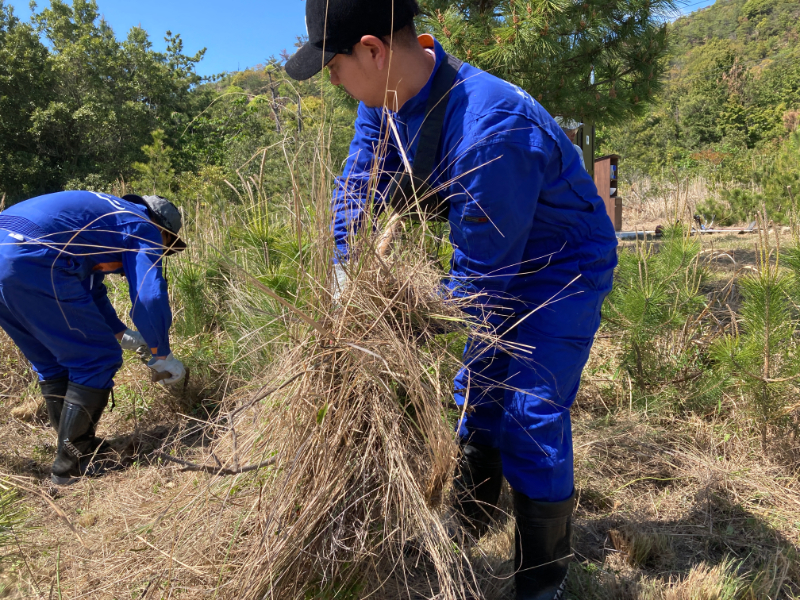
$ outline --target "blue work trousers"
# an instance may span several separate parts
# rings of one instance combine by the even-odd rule
[[[526,303],[530,310],[522,311],[517,307],[513,315],[497,326],[497,334],[515,347],[509,351],[485,347],[473,340],[467,343],[464,356],[464,366],[455,378],[455,399],[458,406],[468,405],[458,431],[461,439],[501,449],[504,476],[513,488],[536,500],[554,502],[566,499],[574,490],[574,476],[570,409],[578,390],[582,371],[588,359],[595,333],[599,327],[601,306],[611,288],[615,255],[610,253],[588,265],[581,265],[579,261],[554,262],[539,271],[529,287],[538,298]],[[567,285],[578,274],[582,275],[573,284]]]
[[[70,381],[96,389],[109,389],[113,387],[113,378],[122,364],[122,350],[111,328],[106,322],[97,306],[77,275],[71,272],[72,260],[67,256],[33,243],[23,241],[5,231],[0,231],[0,325],[22,351],[42,380],[50,380],[68,376]]]

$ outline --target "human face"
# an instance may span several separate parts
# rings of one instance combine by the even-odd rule
[[[386,91],[386,73],[383,68],[388,62],[388,49],[380,39],[373,36],[365,36],[362,41],[354,46],[349,54],[337,54],[327,65],[332,85],[342,86],[349,95],[371,107],[381,106],[384,102]]]
[[[174,238],[171,234],[166,231],[162,229],[161,232],[162,239],[165,250],[166,249],[170,248],[174,242]]]

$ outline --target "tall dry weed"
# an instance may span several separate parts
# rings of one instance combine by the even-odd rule
[[[719,190],[707,179],[701,176],[686,178],[676,175],[672,180],[646,177],[627,182],[620,192],[623,198],[623,230],[654,230],[657,225],[667,226],[672,225],[679,221],[690,223],[697,210],[697,205],[710,199],[719,200]]]

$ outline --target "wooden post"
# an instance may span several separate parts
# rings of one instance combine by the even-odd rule
[[[594,161],[594,179],[599,195],[603,199],[607,213],[613,224],[616,231],[620,231],[622,227],[622,204],[621,199],[618,195],[618,155],[608,155],[599,158]]]

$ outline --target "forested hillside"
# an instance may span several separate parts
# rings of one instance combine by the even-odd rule
[[[760,163],[759,157],[776,152],[787,135],[796,129],[800,120],[800,4],[792,0],[718,0],[714,5],[677,20],[668,28],[671,45],[668,72],[664,89],[646,115],[620,126],[602,129],[603,148],[624,156],[627,174],[658,174],[662,169],[683,168],[717,173],[722,179],[733,178],[745,183]]]

